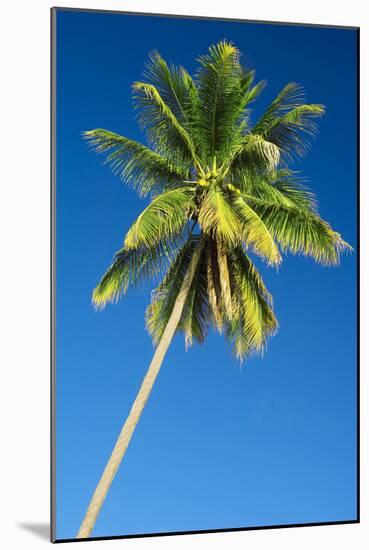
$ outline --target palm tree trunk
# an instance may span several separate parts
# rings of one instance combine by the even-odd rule
[[[133,405],[120,433],[108,462],[93,495],[84,518],[81,525],[76,538],[89,538],[107,493],[125,453],[136,426],[142,413],[162,364],[164,357],[174,335],[181,317],[184,305],[190,288],[203,246],[203,239],[200,240],[195,250],[184,278],[170,317],[166,326],[159,344],[156,349],[152,360]]]

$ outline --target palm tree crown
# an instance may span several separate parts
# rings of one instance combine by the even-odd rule
[[[186,298],[177,329],[184,333],[187,347],[195,340],[204,341],[210,326],[214,326],[232,342],[235,354],[239,359],[264,350],[267,339],[276,332],[278,325],[273,309],[272,298],[251,258],[255,254],[272,266],[280,265],[283,252],[302,253],[325,265],[337,264],[342,251],[350,246],[318,215],[315,197],[288,166],[294,158],[303,155],[309,147],[309,138],[316,132],[316,119],[324,113],[323,105],[305,103],[302,88],[293,82],[285,86],[254,126],[250,120],[250,106],[264,88],[265,82],[254,82],[254,71],[242,67],[238,48],[223,40],[198,59],[199,67],[193,79],[183,67],[167,64],[157,52],[151,53],[145,74],[145,82],[134,82],[133,92],[140,125],[147,135],[149,147],[107,130],[97,129],[85,132],[85,136],[96,151],[107,154],[106,161],[125,183],[131,185],[141,197],[149,196],[151,201],[138,217],[126,235],[123,248],[116,253],[112,263],[93,292],[93,302],[98,309],[118,300],[127,289],[149,276],[161,279],[147,310],[147,326],[156,344],[161,339],[195,250],[199,251],[191,286]]]

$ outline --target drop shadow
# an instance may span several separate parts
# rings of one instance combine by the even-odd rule
[[[43,523],[21,522],[23,523],[18,523],[18,527],[19,527],[32,533],[42,539],[45,540],[49,541],[50,539],[50,527],[49,523]]]

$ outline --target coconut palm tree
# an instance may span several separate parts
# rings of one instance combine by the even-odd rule
[[[291,160],[304,154],[309,146],[309,137],[316,132],[316,119],[324,113],[323,105],[305,103],[302,88],[294,83],[287,83],[255,125],[250,124],[250,106],[264,88],[265,82],[254,82],[254,71],[241,66],[238,48],[223,40],[198,59],[199,67],[193,79],[184,68],[167,64],[157,52],[151,54],[145,71],[145,82],[134,82],[133,92],[141,127],[146,132],[149,147],[105,129],[88,130],[84,135],[96,152],[107,153],[106,161],[117,175],[141,195],[152,199],[126,234],[123,248],[116,253],[112,263],[93,292],[93,303],[98,310],[116,301],[131,287],[150,277],[159,282],[147,311],[146,323],[156,347],[152,361],[92,498],[77,536],[82,539],[89,536],[151,391],[172,338],[177,331],[183,331],[187,348],[195,340],[203,342],[210,327],[214,327],[232,343],[235,356],[241,360],[255,353],[262,353],[269,337],[277,331],[278,325],[273,309],[272,298],[252,260],[254,254],[271,266],[279,266],[283,252],[306,255],[325,265],[338,264],[341,252],[349,247],[318,213],[315,197],[303,184],[297,174],[289,168]]]

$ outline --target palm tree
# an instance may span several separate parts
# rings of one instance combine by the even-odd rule
[[[93,292],[93,304],[100,310],[109,302],[115,302],[130,288],[146,278],[153,278],[159,282],[147,311],[146,324],[156,346],[152,361],[92,498],[77,536],[82,539],[89,536],[151,391],[167,350],[176,331],[183,331],[187,348],[195,340],[203,342],[210,327],[214,327],[233,343],[234,354],[241,360],[255,353],[262,353],[269,337],[276,333],[278,325],[273,309],[272,298],[251,258],[255,254],[274,267],[280,265],[282,252],[306,255],[325,265],[338,264],[342,250],[350,248],[318,213],[315,197],[303,184],[297,174],[288,167],[292,159],[303,155],[309,147],[309,137],[316,132],[316,118],[324,113],[323,105],[305,103],[302,88],[294,83],[287,83],[255,125],[250,122],[250,106],[264,88],[265,82],[254,83],[254,71],[241,66],[239,49],[227,41],[221,41],[198,59],[199,67],[193,79],[184,68],[167,64],[157,52],[151,54],[145,72],[146,81],[133,83],[134,99],[139,112],[139,123],[146,133],[150,147],[103,129],[88,130],[84,135],[96,152],[107,153],[106,161],[117,175],[143,197],[150,196],[151,201],[138,217],[126,235],[123,248],[116,253],[112,263]]]

